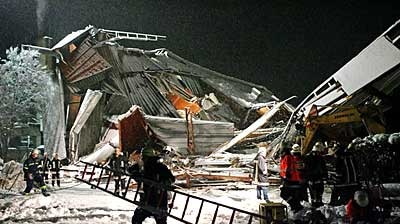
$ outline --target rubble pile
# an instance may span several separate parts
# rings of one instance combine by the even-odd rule
[[[400,162],[400,153],[397,148],[399,147],[400,141],[400,133],[395,133],[391,134],[381,134],[371,135],[364,138],[355,138],[349,146],[348,149],[353,154],[358,167],[359,173],[361,180],[371,180],[378,183],[387,182],[396,182],[400,179],[400,175],[398,165]]]
[[[22,164],[18,163],[13,160],[10,161],[4,164],[3,168],[0,174],[0,189],[10,190],[19,191],[23,190],[25,187],[24,177],[22,168]]]

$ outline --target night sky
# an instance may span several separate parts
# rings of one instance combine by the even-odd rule
[[[111,1],[89,0],[53,0],[41,1],[42,13],[37,14],[37,0],[1,0],[0,9],[1,32],[0,55],[4,57],[5,49],[22,43],[34,44],[39,34],[52,36],[56,42],[69,33],[91,24],[101,28],[166,35],[167,41],[145,46],[149,48],[165,47],[186,59],[219,72],[265,86],[271,90],[281,99],[294,95],[299,97],[293,104],[298,103],[320,83],[339,69],[400,18],[400,8],[391,3],[380,1],[367,4],[363,1],[346,0],[342,1],[306,1],[262,0],[258,1],[246,0],[139,0],[115,0]],[[39,28],[38,22],[42,21]]]

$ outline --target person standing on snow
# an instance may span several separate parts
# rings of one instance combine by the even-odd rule
[[[49,184],[49,175],[50,161],[47,152],[44,152],[43,157],[40,162],[41,162],[41,174],[43,179],[45,183],[45,184]]]
[[[39,186],[44,196],[48,196],[51,195],[47,192],[47,188],[43,180],[43,178],[40,172],[41,166],[41,164],[39,158],[38,159],[39,153],[39,149],[34,149],[28,159],[26,159],[23,165],[24,177],[26,181],[26,188],[23,193],[24,195],[28,195],[32,189],[35,181]]]
[[[298,172],[295,166],[295,159],[291,152],[291,148],[289,148],[287,143],[282,143],[281,146],[280,174],[282,181],[281,191],[280,195],[290,206],[291,210],[296,213],[297,212],[304,208],[300,203],[300,182]]]
[[[115,190],[114,194],[119,195],[120,191],[124,193],[125,185],[125,176],[123,176],[128,166],[128,159],[124,155],[120,148],[116,148],[114,154],[109,163],[110,167],[114,172]]]
[[[58,187],[60,187],[60,174],[61,162],[59,158],[57,153],[54,153],[53,156],[53,160],[52,158],[50,169],[52,176],[52,185],[54,188],[56,182]]]
[[[168,188],[170,188],[175,179],[168,167],[160,162],[159,163],[159,158],[155,153],[155,149],[157,145],[154,140],[150,140],[146,145],[142,151],[142,159],[144,164],[143,179],[143,189],[144,193],[139,207],[136,209],[132,218],[132,224],[140,224],[148,217],[153,216],[157,224],[167,224],[168,194]]]
[[[321,142],[317,142],[313,147],[310,153],[306,158],[306,163],[305,161],[309,189],[311,197],[311,202],[313,207],[319,207],[323,205],[322,201],[322,197],[324,190],[324,181],[327,177],[327,170],[325,161],[321,153],[325,149]]]
[[[300,186],[299,192],[297,192],[298,196],[301,201],[308,201],[307,186],[306,180],[305,177],[305,165],[303,159],[301,155],[301,148],[299,144],[294,144],[292,147],[291,153],[293,156],[293,160],[295,172],[293,173],[292,177],[295,181],[299,183],[299,188]]]
[[[257,199],[261,200],[263,194],[263,199],[267,202],[269,201],[268,194],[268,174],[266,156],[266,147],[262,146],[259,147],[258,155],[257,170],[258,168],[257,185],[256,189],[257,193]]]

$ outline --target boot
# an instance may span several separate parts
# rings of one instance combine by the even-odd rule
[[[49,196],[51,195],[47,192],[48,191],[44,189],[43,191],[42,189],[42,194],[47,197],[48,196]]]
[[[47,196],[51,196],[50,195],[47,191],[47,188],[45,184],[44,186],[41,187],[41,191],[43,195],[47,197]]]

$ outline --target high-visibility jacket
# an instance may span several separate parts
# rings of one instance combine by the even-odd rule
[[[304,180],[304,174],[303,176],[304,167],[304,163],[301,157],[299,156],[294,156],[292,157],[293,165],[293,170],[290,178],[288,179],[291,181],[297,181],[299,182]]]
[[[281,178],[290,180],[294,169],[293,156],[290,154],[286,154],[282,156],[280,162],[280,176]]]

